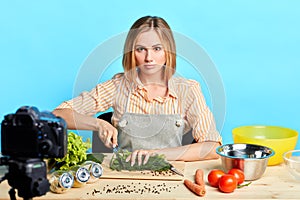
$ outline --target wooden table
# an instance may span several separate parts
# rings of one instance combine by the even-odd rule
[[[205,197],[199,197],[192,193],[183,185],[183,181],[169,181],[147,180],[114,179],[101,179],[95,183],[91,184],[88,184],[81,188],[72,188],[64,194],[56,194],[49,192],[44,196],[32,198],[35,199],[59,199],[63,200],[68,199],[138,199],[201,199],[201,198],[208,199],[300,199],[300,182],[293,179],[286,170],[282,164],[277,166],[268,166],[264,174],[260,179],[253,181],[249,186],[237,189],[232,193],[225,193],[219,192],[216,188],[212,188],[207,183],[206,187],[207,192]],[[204,170],[205,176],[205,181],[207,182],[207,175],[210,170],[214,168],[221,168],[221,159],[217,160],[192,162],[187,162],[184,174],[186,178],[192,180],[196,169],[200,168]],[[0,200],[5,199],[9,199],[8,190],[10,188],[6,180],[0,184]],[[117,190],[113,188],[120,188]],[[116,193],[117,191],[121,193]]]

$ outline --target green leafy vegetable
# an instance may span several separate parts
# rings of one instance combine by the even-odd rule
[[[50,169],[53,168],[56,170],[67,170],[71,167],[82,163],[87,160],[87,151],[91,146],[91,144],[89,138],[84,142],[83,143],[82,137],[78,135],[73,132],[69,132],[68,135],[68,148],[67,146],[68,151],[64,158],[52,158],[48,160],[48,166]]]
[[[102,164],[101,163],[103,162],[104,158],[105,156],[107,156],[102,153],[91,153],[87,154],[87,159],[85,160],[92,161]]]
[[[138,165],[136,161],[132,167],[130,163],[131,162],[126,162],[126,158],[132,153],[126,150],[120,150],[114,154],[110,162],[110,168],[113,170],[122,171],[120,170],[139,171],[145,170],[158,171],[165,171],[170,170],[171,166],[166,160],[164,155],[158,155],[150,156],[149,160],[148,161],[145,165]]]

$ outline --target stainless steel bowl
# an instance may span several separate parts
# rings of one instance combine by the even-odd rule
[[[270,148],[264,146],[249,144],[227,144],[217,147],[216,151],[221,157],[222,162],[222,166],[226,172],[233,168],[237,168],[243,171],[245,175],[245,180],[255,180],[261,177],[265,171],[268,163],[269,158],[274,155],[274,151]]]

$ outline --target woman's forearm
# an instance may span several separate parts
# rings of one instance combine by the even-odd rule
[[[66,121],[68,129],[81,130],[92,130],[97,131],[99,126],[98,125],[98,121],[99,119],[89,116],[80,114],[73,110],[68,108],[63,108],[65,109],[56,109],[52,112],[53,114],[62,118]]]
[[[112,126],[112,125],[104,120],[92,117],[92,116],[83,115],[74,111],[71,109],[63,108],[65,109],[55,109],[53,112],[54,115],[61,117],[66,121],[68,130],[69,129],[82,130],[87,130],[98,131],[99,138],[100,138],[106,147],[110,148],[118,145],[117,137],[118,133],[116,128]]]
[[[196,143],[188,145],[178,147],[174,148],[169,148],[163,149],[156,151],[156,153],[165,155],[167,160],[171,160],[190,161],[194,161],[211,159],[215,159],[219,158],[218,154],[216,153],[216,149],[220,144],[217,142],[199,142],[201,143]]]

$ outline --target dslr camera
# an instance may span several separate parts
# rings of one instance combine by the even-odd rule
[[[61,158],[65,156],[67,152],[67,127],[66,123],[62,118],[58,117],[47,111],[41,112],[35,107],[23,106],[18,109],[16,113],[5,115],[1,125],[1,137],[2,155],[5,157],[1,157],[0,165],[8,165],[8,171],[0,181],[7,179],[11,189],[9,192],[11,199],[15,199],[15,189],[19,190],[17,194],[25,199],[30,199],[36,196],[41,196],[48,192],[50,185],[47,179],[47,168],[43,158]]]

